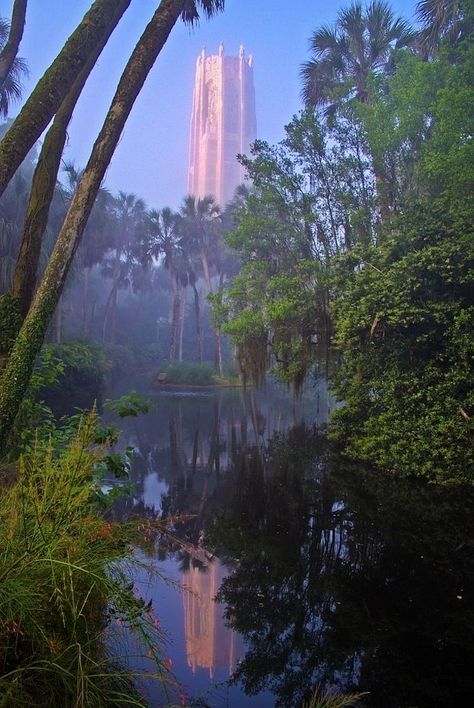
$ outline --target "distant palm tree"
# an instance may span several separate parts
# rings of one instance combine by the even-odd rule
[[[118,291],[120,287],[128,287],[130,272],[133,262],[133,255],[137,231],[140,222],[145,216],[145,202],[133,194],[120,191],[114,201],[113,210],[116,221],[116,228],[114,238],[114,257],[105,270],[112,277],[112,287],[106,305],[104,316],[103,333],[104,337],[110,319],[110,339],[113,344],[116,340],[116,328],[118,297]]]
[[[95,143],[88,163],[71,204],[34,300],[13,347],[8,364],[2,375],[2,388],[0,392],[0,453],[4,449],[24,394],[28,386],[34,361],[41,347],[47,327],[63,289],[74,254],[80,241],[102,180],[116,148],[130,112],[147,76],[165,43],[173,27],[180,17],[187,23],[198,22],[200,9],[208,16],[223,9],[225,0],[162,0],[132,53],[122,76],[101,130]],[[19,157],[17,153],[15,159],[4,159],[4,170],[0,177],[0,191],[8,182],[10,173]],[[16,126],[18,131],[21,127],[21,121]]]
[[[315,31],[310,39],[313,58],[302,67],[303,89],[303,98],[308,107],[334,106],[342,99],[354,98],[365,103],[369,102],[368,81],[371,73],[384,73],[390,70],[394,48],[410,46],[414,42],[416,34],[405,20],[395,16],[389,5],[380,0],[376,0],[364,8],[360,2],[354,2],[350,7],[340,11],[334,27],[325,26]]]
[[[0,116],[4,118],[8,117],[9,108],[12,101],[21,99],[22,91],[21,80],[27,77],[29,73],[27,65],[24,59],[17,57],[13,61],[4,79],[0,84]],[[8,22],[0,18],[0,53],[8,40],[10,26]]]
[[[220,260],[222,239],[220,234],[221,220],[220,209],[213,197],[209,195],[199,199],[192,195],[188,195],[185,199],[180,211],[182,219],[181,227],[183,232],[187,252],[191,261],[198,262],[201,268],[208,294],[212,293],[211,267],[216,266]],[[223,376],[222,347],[220,332],[215,328],[214,333],[216,348],[216,367],[221,377]],[[196,322],[198,329],[200,315],[198,294],[195,285],[195,278],[191,277],[191,283],[195,297]],[[199,354],[202,359],[202,346],[199,338]],[[200,329],[198,335],[200,339]]]
[[[170,343],[169,346],[169,361],[173,362],[176,358],[180,337],[180,330],[182,326],[183,310],[181,291],[188,283],[188,267],[187,260],[183,251],[182,235],[179,231],[178,226],[180,221],[179,216],[167,207],[160,210],[152,209],[147,214],[142,224],[143,232],[139,245],[141,260],[144,265],[148,265],[163,256],[163,265],[169,274],[172,293]]]

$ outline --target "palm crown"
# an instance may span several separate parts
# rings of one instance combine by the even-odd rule
[[[334,27],[325,26],[315,31],[310,40],[313,58],[302,66],[303,90],[303,98],[307,106],[314,107],[333,103],[335,99],[343,97],[356,98],[363,102],[368,102],[368,80],[371,72],[384,73],[389,70],[394,49],[407,46],[414,42],[416,35],[408,23],[402,19],[395,17],[389,6],[380,0],[376,0],[364,8],[360,2],[354,2],[349,8],[341,10]]]

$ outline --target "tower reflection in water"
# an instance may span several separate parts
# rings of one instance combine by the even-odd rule
[[[227,670],[229,677],[234,671],[238,662],[244,654],[244,646],[241,636],[225,625],[223,614],[223,607],[215,599],[220,586],[227,573],[225,568],[215,557],[205,568],[192,566],[183,573],[183,584],[186,589],[183,593],[184,627],[188,665],[194,673],[199,669],[208,669],[210,680],[214,679],[216,670],[222,669]]]

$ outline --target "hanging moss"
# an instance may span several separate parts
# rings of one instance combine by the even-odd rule
[[[20,310],[19,298],[8,292],[0,296],[0,354],[8,353],[20,329],[22,321]]]

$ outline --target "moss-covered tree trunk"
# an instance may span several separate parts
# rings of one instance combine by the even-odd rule
[[[18,299],[22,319],[26,316],[33,297],[43,236],[46,229],[50,207],[53,197],[62,155],[67,136],[67,129],[76,105],[88,77],[104,47],[122,15],[129,0],[122,0],[117,5],[117,11],[104,34],[97,38],[97,43],[89,58],[60,107],[44,140],[34,175],[26,213],[22,240],[14,271],[11,291]]]
[[[10,28],[8,39],[0,54],[0,88],[8,75],[18,52],[19,47],[23,34],[25,23],[27,4],[27,0],[15,0],[13,6]]]
[[[107,32],[119,9],[121,16],[132,0],[96,0],[54,61],[40,80],[17,117],[0,143],[0,197],[10,180],[36,141],[46,128],[70,90],[100,40]]]
[[[101,183],[119,140],[129,114],[146,78],[180,14],[186,6],[186,0],[162,0],[134,50],[123,73],[103,126],[95,143],[89,161],[78,186],[32,305],[16,340],[7,365],[1,377],[0,396],[0,453],[4,450],[17,413],[30,379],[34,361],[42,345],[45,333],[61,294],[72,259],[79,243]]]

